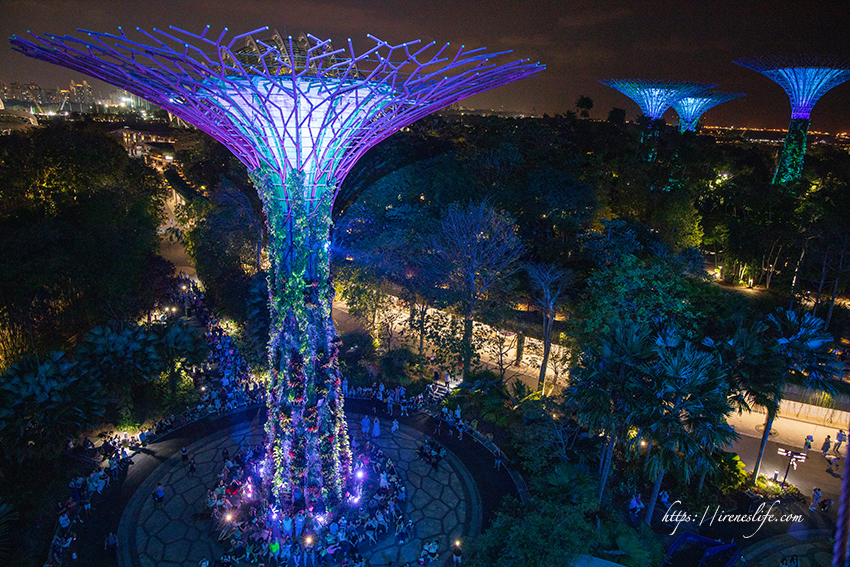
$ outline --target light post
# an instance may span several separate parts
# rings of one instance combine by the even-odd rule
[[[795,470],[797,469],[797,463],[805,462],[806,458],[806,454],[804,453],[789,451],[780,447],[778,450],[778,455],[789,457],[789,461],[786,470],[782,483],[784,487],[792,464]]]

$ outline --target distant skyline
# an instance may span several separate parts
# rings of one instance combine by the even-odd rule
[[[490,0],[138,0],[6,0],[0,24],[5,46],[0,53],[0,81],[36,82],[46,89],[86,80],[97,90],[108,92],[106,85],[79,73],[28,58],[11,50],[7,38],[28,32],[76,35],[77,28],[116,33],[120,25],[132,36],[137,26],[145,30],[172,25],[197,32],[208,24],[217,32],[227,26],[234,35],[267,25],[291,36],[305,31],[343,46],[348,37],[360,50],[370,44],[367,33],[394,43],[416,39],[487,48],[492,51],[513,50],[512,58],[528,58],[548,65],[542,75],[468,99],[464,106],[554,114],[572,110],[579,95],[587,95],[595,102],[591,117],[604,119],[613,106],[625,109],[630,121],[641,112],[636,104],[623,95],[599,83],[601,79],[633,78],[718,83],[717,90],[743,92],[748,96],[716,106],[703,116],[704,124],[764,128],[786,128],[792,112],[785,91],[764,76],[731,63],[735,57],[806,54],[850,57],[850,8],[843,2],[734,1],[684,2],[677,0],[637,1],[575,0],[571,2]],[[811,130],[850,133],[850,81],[829,91],[815,107],[811,117]],[[663,116],[672,124],[678,120],[671,109]]]

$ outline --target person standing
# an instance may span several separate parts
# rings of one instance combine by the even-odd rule
[[[494,468],[497,468],[499,471],[502,465],[502,454],[499,448],[497,446],[494,453],[495,461]]]
[[[453,558],[453,565],[461,565],[462,559],[462,551],[460,545],[460,541],[456,541],[452,552]]]
[[[372,429],[372,437],[377,439],[380,435],[380,425],[377,416],[374,419],[374,421]]]
[[[361,422],[362,433],[364,437],[364,439],[368,439],[370,431],[371,426],[371,422],[368,416],[364,416]]]
[[[391,433],[393,433],[393,434],[397,432],[399,428],[399,424],[397,419],[392,422]]]
[[[847,436],[845,432],[841,429],[838,433],[836,439],[836,443],[833,451],[837,454],[840,454],[839,448],[843,443],[847,441]]]
[[[812,500],[810,508],[809,507],[810,511],[815,511],[816,507],[820,501],[822,495],[821,490],[816,486],[813,490]]]
[[[194,457],[193,457],[189,460],[189,464],[188,475],[190,478],[194,478],[196,471],[196,463]]]
[[[804,443],[804,449],[806,452],[811,449],[813,441],[813,437],[812,435],[808,435],[805,440]]]
[[[822,453],[824,457],[826,457],[831,446],[832,445],[831,438],[829,435],[827,435],[822,446]]]
[[[162,484],[158,484],[154,492],[154,497],[155,503],[159,503],[163,502],[165,494],[164,488]]]
[[[115,558],[117,557],[117,550],[118,540],[117,536],[114,532],[110,532],[106,537],[104,541],[104,549],[110,557]]]

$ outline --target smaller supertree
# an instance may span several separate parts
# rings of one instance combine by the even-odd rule
[[[607,79],[600,82],[623,93],[637,103],[644,115],[654,121],[662,118],[663,114],[679,99],[695,95],[715,86],[697,83],[685,82],[657,81],[650,81],[639,79]]]
[[[655,162],[657,153],[657,139],[659,132],[655,124],[672,105],[676,101],[684,97],[692,96],[715,86],[688,82],[654,81],[638,79],[607,79],[600,82],[621,92],[638,104],[644,116],[651,121],[641,133],[640,145],[644,160],[648,162]]]
[[[754,70],[773,80],[783,88],[789,97],[792,107],[792,114],[782,154],[772,183],[786,183],[800,178],[802,172],[810,114],[815,104],[826,92],[850,78],[850,61],[826,59],[810,57],[763,57],[761,58],[740,58],[733,62],[739,65]]]
[[[738,93],[713,91],[682,98],[672,104],[679,117],[679,128],[681,132],[691,131],[695,131],[700,117],[709,109],[720,104],[736,98],[747,96],[743,93]]]

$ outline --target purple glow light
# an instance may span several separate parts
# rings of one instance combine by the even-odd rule
[[[643,114],[653,120],[660,119],[666,110],[676,101],[682,98],[695,95],[717,85],[704,84],[685,82],[651,81],[639,79],[630,80],[624,79],[600,80],[600,82],[623,93],[639,105]]]
[[[743,58],[733,61],[737,64],[759,72],[779,84],[789,97],[792,107],[792,119],[809,119],[812,109],[821,97],[832,88],[850,79],[850,65],[845,61],[823,60],[815,58],[768,58]]]
[[[329,185],[337,189],[353,165],[367,150],[404,126],[466,97],[539,73],[545,66],[523,60],[497,65],[490,61],[509,52],[488,53],[482,48],[450,52],[448,43],[440,47],[415,41],[394,45],[369,35],[376,45],[357,56],[349,39],[346,49],[334,49],[329,42],[310,35],[285,39],[276,34],[268,44],[253,39],[252,35],[267,31],[267,27],[237,35],[226,41],[227,28],[216,38],[207,26],[199,35],[173,27],[168,30],[138,31],[150,44],[133,41],[121,29],[119,35],[85,31],[87,38],[30,34],[32,40],[14,36],[10,40],[15,51],[93,76],[120,87],[159,106],[218,139],[252,171],[267,166],[285,180],[289,170],[305,171],[314,193],[309,198],[317,200]],[[259,51],[255,54],[242,52],[234,46],[244,41]]]

